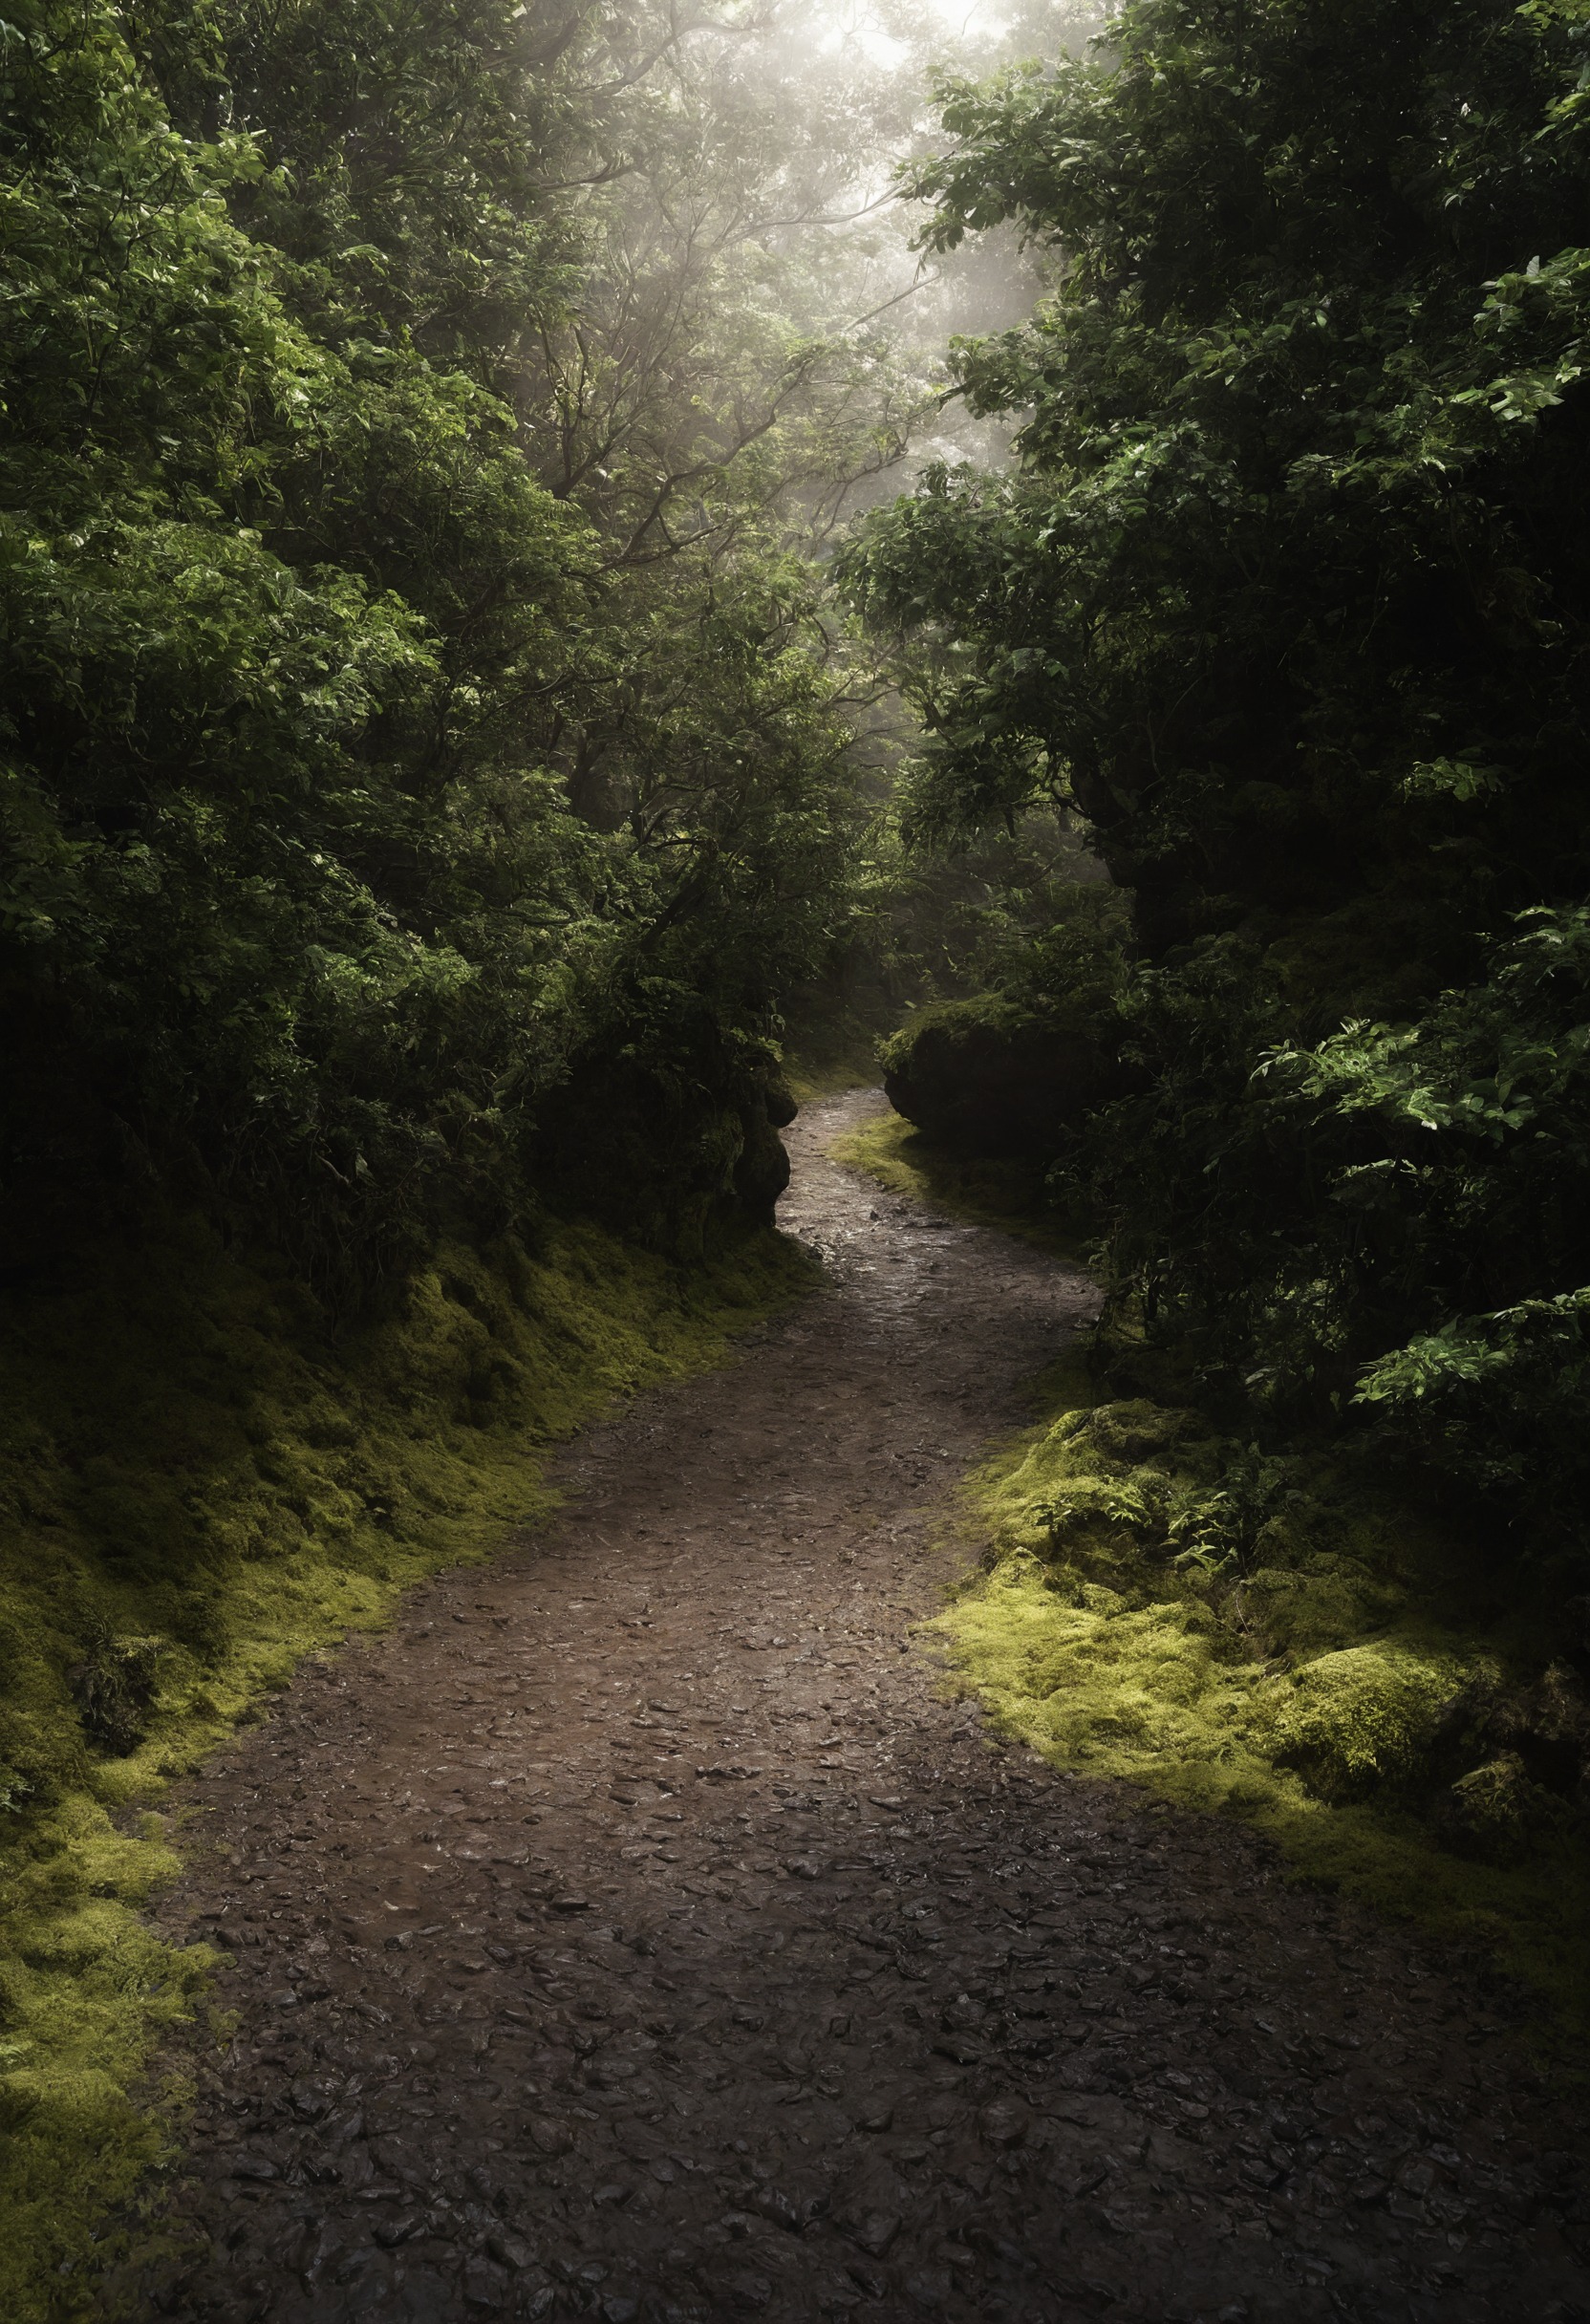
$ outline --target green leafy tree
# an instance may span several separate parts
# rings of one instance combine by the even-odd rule
[[[1004,476],[942,466],[867,530],[849,556],[855,595],[906,641],[929,739],[915,781],[918,824],[955,831],[1046,798],[1074,803],[1133,909],[1135,958],[1126,1038],[1150,1087],[1095,1123],[1095,1189],[1112,1215],[1117,1288],[1230,1390],[1304,1410],[1349,1400],[1364,1367],[1382,1414],[1394,1406],[1398,1345],[1475,1314],[1575,1296],[1590,1266],[1576,1188],[1590,1130],[1579,1056],[1583,1000],[1573,930],[1590,876],[1590,820],[1584,811],[1587,465],[1579,381],[1590,286],[1585,10],[1578,5],[1328,6],[1310,0],[1137,0],[1098,59],[944,87],[949,149],[915,171],[935,247],[1011,222],[1048,252],[1055,287],[1024,328],[959,348],[959,380],[975,410],[1020,419],[1018,464]],[[1474,1381],[1462,1426],[1493,1452],[1513,1418]]]
[[[403,9],[66,9],[33,0],[1,32],[0,201],[10,331],[0,357],[0,576],[6,679],[3,991],[15,1063],[0,1134],[12,1214],[34,1243],[49,1206],[164,1187],[285,1238],[313,1271],[357,1282],[459,1214],[492,1226],[522,1218],[550,1174],[687,1243],[737,1192],[763,1210],[779,997],[843,923],[858,815],[844,660],[803,550],[823,507],[897,449],[914,395],[876,345],[822,328],[808,249],[772,258],[758,236],[789,175],[787,151],[711,132],[738,105],[721,58],[684,70],[681,45],[712,29],[452,0]]]

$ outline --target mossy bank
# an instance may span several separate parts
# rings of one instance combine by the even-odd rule
[[[553,1226],[541,1251],[448,1245],[392,1297],[384,1316],[340,1331],[290,1274],[227,1255],[205,1229],[174,1218],[136,1253],[109,1246],[74,1260],[69,1277],[9,1295],[0,1323],[0,2313],[12,2324],[55,2324],[77,2315],[74,2266],[101,2221],[173,2141],[182,2093],[147,2080],[151,2050],[162,2029],[194,2010],[211,1957],[157,1941],[138,1907],[179,1866],[182,1837],[160,1804],[163,1788],[288,1680],[301,1656],[387,1620],[405,1586],[449,1561],[483,1557],[551,1503],[543,1479],[548,1449],[612,1397],[721,1358],[729,1334],[802,1288],[809,1263],[774,1235],[748,1235],[689,1273],[581,1223]]]
[[[1191,1809],[1236,1814],[1261,1827],[1307,1880],[1344,1890],[1481,1950],[1548,1998],[1559,2023],[1590,2035],[1590,1965],[1581,1937],[1590,1910],[1590,1699],[1581,1664],[1524,1576],[1479,1542],[1463,1542],[1345,1452],[1295,1447],[1260,1452],[1193,1408],[1107,1390],[1107,1378],[1147,1368],[1147,1350],[1125,1345],[1078,1349],[1038,1384],[1042,1418],[966,1480],[963,1514],[983,1563],[935,1625],[956,1674],[1007,1732],[1062,1765],[1143,1783]],[[1042,1173],[948,1149],[890,1112],[835,1143],[830,1153],[895,1194],[1028,1238],[1078,1264],[1086,1232],[1044,1202]]]
[[[998,1453],[965,1487],[969,1517],[987,1548],[983,1565],[935,1623],[959,1681],[978,1694],[1001,1727],[1059,1764],[1142,1783],[1190,1809],[1239,1814],[1278,1842],[1300,1875],[1474,1947],[1545,1995],[1580,2048],[1590,2025],[1590,1966],[1583,1947],[1590,1873],[1581,1805],[1590,1720],[1581,1681],[1478,1561],[1343,1461],[1301,1452],[1271,1457],[1219,1435],[1204,1415],[1138,1398],[1100,1401],[1080,1355],[1044,1383],[1048,1418]]]

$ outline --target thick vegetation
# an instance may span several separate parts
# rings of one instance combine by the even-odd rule
[[[1009,470],[938,464],[847,552],[851,590],[898,647],[927,730],[907,820],[928,846],[1047,805],[1077,823],[1129,899],[1131,924],[1109,970],[1024,947],[974,1007],[911,1021],[886,1056],[904,1107],[929,1129],[1009,1143],[1008,1083],[1046,1072],[1021,1123],[1047,1125],[1052,1190],[1097,1221],[1109,1308],[1100,1348],[1113,1421],[1070,1419],[1003,1491],[1004,1578],[1037,1628],[1021,1643],[988,1597],[971,1659],[1032,1730],[1218,1794],[1385,1809],[1492,1865],[1569,1845],[1590,1791],[1585,1396],[1590,1140],[1585,504],[1584,335],[1590,313],[1590,13],[1576,0],[1429,6],[1129,0],[1105,52],[943,89],[949,149],[914,171],[935,249],[1012,225],[1046,254],[1050,289],[1022,327],[958,347],[960,385],[977,411],[1021,423]],[[1052,1034],[1085,1010],[1094,1049],[1056,1053]]]
[[[894,118],[843,53],[806,67],[852,103],[792,109],[788,28],[482,0],[351,8],[25,3],[0,25],[0,988],[9,1066],[0,1105],[0,2125],[8,2155],[0,2301],[9,2316],[66,2313],[65,2266],[95,2210],[161,2141],[129,2098],[154,2024],[187,2008],[199,1967],[158,1945],[134,1908],[175,1860],[140,1809],[303,1651],[384,1614],[401,1585],[533,1510],[544,1446],[604,1398],[720,1348],[722,1328],[802,1280],[762,1229],[783,1178],[780,1004],[845,938],[867,816],[856,677],[809,553],[850,491],[897,457],[923,390],[870,324],[877,254],[817,225]]]
[[[60,1202],[157,1183],[289,1246],[319,1279],[363,1282],[445,1224],[514,1227],[544,1187],[572,1176],[660,1239],[696,1244],[747,1152],[754,1208],[778,995],[817,961],[839,918],[856,812],[841,674],[787,528],[896,449],[909,398],[869,339],[817,329],[798,251],[768,251],[763,220],[834,158],[776,147],[744,94],[686,64],[636,89],[638,24],[538,20],[500,0],[404,11],[62,9],[41,0],[5,27],[0,168],[8,271],[0,577],[5,595],[5,998],[12,1055],[0,1149],[20,1259]]]
[[[1590,828],[1583,808],[1586,457],[1578,398],[1590,242],[1583,11],[1576,7],[1222,6],[1147,0],[1122,18],[1118,57],[947,91],[954,152],[918,173],[937,246],[1011,218],[1061,254],[1060,284],[1024,329],[961,349],[963,387],[980,410],[1026,414],[1012,475],[942,468],[875,523],[850,563],[857,593],[916,639],[915,684],[932,734],[914,803],[920,828],[956,828],[1047,796],[1077,810],[1134,909],[1123,1042],[1145,1068],[1144,1091],[1102,1118],[1087,1167],[1107,1194],[1114,1280],[1214,1377],[1277,1409],[1313,1414],[1359,1395],[1482,1484],[1502,1477],[1533,1531],[1570,1519],[1580,1455],[1561,1423],[1577,1380],[1589,1095],[1582,1031]]]

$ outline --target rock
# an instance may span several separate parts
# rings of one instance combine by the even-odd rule
[[[377,2224],[374,2231],[376,2241],[387,2249],[395,2248],[421,2233],[426,2226],[425,2214],[418,2208],[401,2211],[394,2218]]]
[[[574,2144],[573,2134],[566,2123],[554,2118],[535,2117],[526,2124],[526,2135],[537,2151],[549,2158],[561,2157],[570,2152]]]
[[[1030,2109],[1020,2098],[1010,2098],[992,2100],[979,2110],[977,2120],[979,2131],[988,2143],[1000,2148],[1010,2148],[1020,2144],[1026,2138],[1031,2122]]]
[[[306,2286],[312,2292],[317,2289],[323,2277],[347,2252],[346,2241],[336,2227],[327,2221],[312,2221],[307,2224],[303,2242],[300,2246],[298,2270]]]
[[[1279,1764],[1297,1768],[1314,1794],[1338,1805],[1370,1797],[1379,1788],[1410,1781],[1422,1767],[1447,1710],[1461,1693],[1467,1671],[1456,1658],[1387,1638],[1316,1656],[1255,1693],[1255,1709],[1266,1731],[1268,1747]]]
[[[752,2206],[763,2219],[791,2232],[800,2233],[806,2225],[806,2216],[788,2195],[774,2187],[760,2188],[752,2200]]]
[[[351,2250],[334,2270],[333,2281],[339,2285],[349,2285],[360,2279],[374,2280],[384,2285],[386,2281],[385,2271],[376,2249],[369,2246],[358,2246]]]
[[[777,1132],[777,1119],[786,1101],[792,1108],[794,1101],[785,1092],[760,1094],[741,1108],[741,1150],[733,1169],[734,1191],[739,1205],[756,1224],[773,1227],[777,1202],[789,1184],[790,1167],[787,1151]],[[795,1113],[791,1110],[784,1119],[792,1122]]]
[[[980,2062],[986,2055],[982,2046],[963,2035],[949,2034],[941,2036],[934,2041],[932,2048],[935,2055],[943,2056],[963,2067],[968,2067]]]
[[[872,2257],[881,2257],[887,2252],[899,2231],[902,2222],[897,2214],[875,2212],[865,2217],[853,2231],[853,2240]]]
[[[421,2268],[406,2271],[394,2314],[404,2319],[406,2324],[440,2324],[455,2312],[456,2302],[453,2288],[433,2270]],[[309,2318],[304,2324],[319,2324],[318,2318]]]
[[[466,2263],[463,2273],[462,2288],[465,2304],[500,2314],[506,2307],[511,2286],[505,2271],[484,2258],[474,2258]]]
[[[523,2273],[536,2264],[536,2253],[530,2247],[515,2236],[505,2233],[493,2233],[486,2238],[486,2251],[491,2258],[517,2273]]]
[[[1509,1752],[1464,1775],[1452,1784],[1436,1810],[1435,1821],[1444,1842],[1455,1852],[1503,1868],[1523,1862],[1541,1840],[1561,1829],[1566,1821],[1565,1803],[1532,1779],[1520,1755]]]
[[[982,1154],[1052,1160],[1069,1129],[1085,1111],[1125,1091],[1131,1080],[1118,1053],[1119,1021],[1102,989],[1094,1008],[1082,1002],[1039,1012],[999,995],[982,995],[920,1007],[882,1049],[886,1092],[894,1108],[935,1142]]]
[[[384,2270],[374,2269],[360,2276],[348,2290],[344,2305],[349,2314],[355,2315],[370,2313],[381,2320],[391,2314],[392,2284]]]

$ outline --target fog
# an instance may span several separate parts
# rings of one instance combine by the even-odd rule
[[[721,539],[753,522],[820,553],[857,511],[905,486],[928,461],[1002,461],[1010,432],[971,419],[953,391],[951,340],[1018,327],[1042,292],[1045,256],[999,231],[947,256],[925,257],[918,246],[926,213],[903,192],[900,171],[940,146],[935,84],[1083,49],[1104,22],[1099,11],[1045,4],[966,10],[952,0],[830,6],[820,0],[771,0],[769,5],[682,19],[673,8],[611,18],[593,49],[582,96],[596,126],[583,183],[560,186],[595,254],[577,315],[526,335],[521,373],[526,411],[559,447],[548,480],[600,518],[621,558],[673,553],[685,540]]]

